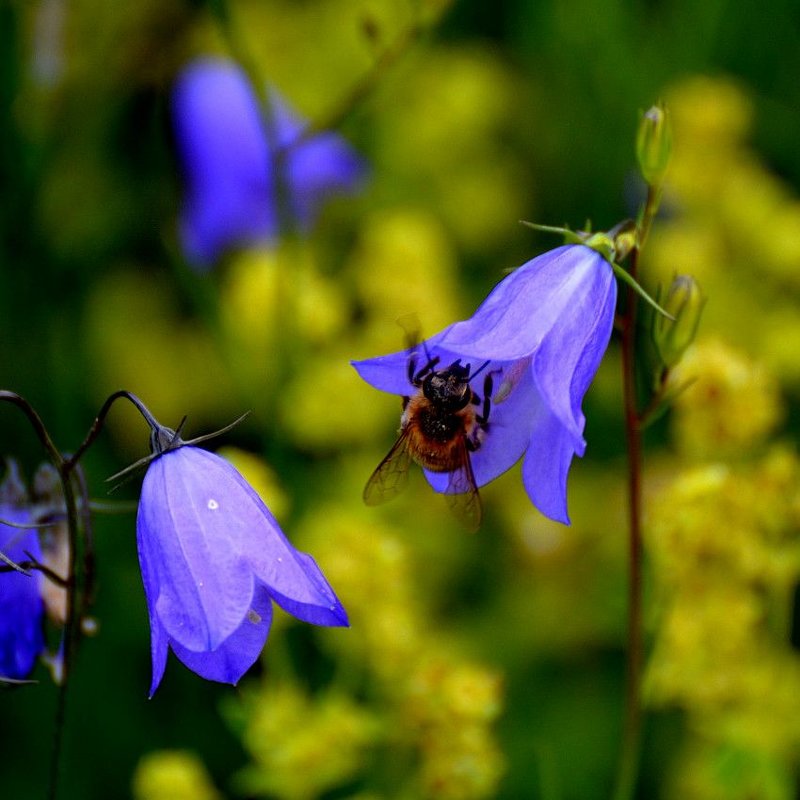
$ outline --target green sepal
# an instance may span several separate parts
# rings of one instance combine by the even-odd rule
[[[650,305],[659,313],[671,320],[675,319],[666,311],[621,267],[615,263],[615,249],[614,240],[609,233],[598,232],[593,234],[588,231],[575,232],[566,227],[551,226],[520,220],[521,224],[538,231],[563,235],[567,244],[577,244],[587,246],[602,255],[610,264],[616,276],[632,288]],[[621,230],[632,227],[630,222],[626,220],[618,226]]]
[[[585,236],[566,227],[559,227],[539,224],[520,219],[520,223],[532,229],[542,232],[555,234],[564,236],[566,244],[585,244]]]
[[[615,275],[632,289],[654,309],[668,319],[674,321],[675,318],[659,305],[641,286],[627,271],[612,261],[610,262]]]

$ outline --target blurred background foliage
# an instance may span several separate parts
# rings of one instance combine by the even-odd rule
[[[800,152],[797,147],[800,59],[800,16],[796,2],[529,0],[230,0],[231,26],[261,72],[310,121],[348,110],[339,129],[370,163],[371,179],[362,195],[330,203],[311,236],[232,253],[208,275],[194,274],[183,261],[174,230],[182,183],[170,122],[170,88],[181,67],[198,54],[229,54],[229,44],[210,7],[196,1],[4,0],[0,4],[0,259],[1,383],[32,401],[64,450],[77,446],[106,395],[121,386],[137,393],[165,425],[187,416],[189,434],[206,432],[251,409],[223,450],[257,487],[297,546],[314,554],[351,615],[350,630],[310,629],[280,616],[261,662],[237,689],[204,682],[172,659],[162,688],[149,702],[149,635],[135,550],[133,514],[97,517],[99,636],[83,643],[69,696],[62,789],[63,798],[359,798],[592,798],[610,795],[621,723],[626,583],[624,460],[618,354],[614,342],[586,401],[588,455],[571,470],[569,529],[542,518],[525,497],[516,468],[483,490],[487,518],[478,536],[463,535],[418,474],[402,498],[378,510],[361,506],[361,488],[394,439],[399,404],[361,384],[348,362],[402,347],[398,317],[416,312],[426,334],[468,314],[507,271],[555,243],[516,224],[518,219],[606,228],[635,213],[644,193],[632,167],[637,114],[663,97],[673,116],[675,147],[662,211],[643,258],[645,281],[653,291],[677,273],[693,273],[709,297],[698,341],[673,377],[694,382],[648,434],[646,487],[649,654],[645,688],[648,711],[640,797],[717,799],[796,798],[800,753],[800,661],[793,646],[793,606],[800,565],[797,433],[800,397]],[[53,732],[54,690],[42,668],[40,686],[2,691],[0,769],[3,797],[43,797]],[[84,463],[95,497],[106,497],[105,477],[147,452],[147,430],[132,410],[120,407]],[[3,449],[31,476],[42,454],[29,428],[8,408],[0,416]],[[368,93],[348,106],[353,87],[399,44]],[[136,499],[135,481],[118,497]]]

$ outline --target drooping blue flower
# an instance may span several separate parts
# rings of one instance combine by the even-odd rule
[[[27,575],[16,571],[0,572],[0,678],[19,680],[26,678],[32,671],[38,658],[46,648],[43,628],[44,608],[41,592],[43,577],[41,572],[33,570]],[[37,531],[0,524],[0,549],[8,558],[17,563],[33,560],[41,563],[42,557]],[[0,519],[17,524],[27,524],[31,522],[31,516],[28,510],[11,505],[0,504]]]
[[[481,398],[486,374],[493,375],[493,389],[488,425],[479,433],[479,448],[470,454],[476,485],[482,486],[499,476],[524,456],[522,471],[523,483],[532,502],[545,516],[569,524],[566,490],[568,472],[574,455],[581,456],[585,453],[583,400],[609,342],[614,320],[617,289],[612,267],[601,254],[584,245],[564,245],[532,259],[499,282],[470,319],[453,324],[418,346],[417,367],[438,356],[438,370],[460,359],[474,371],[488,361],[470,386]],[[419,390],[408,379],[408,350],[352,363],[362,378],[379,390],[410,397]],[[448,490],[449,474],[424,471],[435,491],[444,492]]]
[[[332,196],[356,191],[363,183],[366,171],[364,162],[342,138],[332,133],[320,133],[300,142],[306,126],[272,88],[269,92],[272,129],[267,136],[255,95],[242,70],[233,62],[218,58],[201,58],[187,65],[177,79],[172,98],[177,147],[185,171],[186,193],[179,220],[179,237],[187,260],[198,269],[209,269],[224,252],[232,248],[273,242],[278,233],[279,221],[275,192],[275,157],[269,148],[276,147],[287,151],[282,178],[287,191],[289,211],[296,227],[303,232],[310,229],[326,199]]]
[[[260,655],[270,630],[273,601],[297,618],[317,625],[347,626],[347,614],[312,557],[293,548],[262,500],[231,464],[211,452],[175,441],[174,434],[167,448],[150,463],[143,483],[137,518],[137,546],[151,625],[152,676],[151,697],[163,677],[169,647],[186,666],[206,679],[235,684]]]

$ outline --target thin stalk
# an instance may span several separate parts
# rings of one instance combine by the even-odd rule
[[[78,460],[95,439],[112,404],[119,396],[130,396],[124,392],[117,392],[107,400],[84,441],[73,456],[67,458],[57,448],[39,415],[25,399],[12,391],[0,390],[0,402],[8,402],[16,406],[25,414],[58,473],[62,489],[70,552],[68,573],[60,579],[66,589],[66,620],[61,654],[63,669],[56,703],[55,724],[49,775],[48,799],[57,799],[62,761],[69,681],[73,660],[81,634],[81,623],[92,593],[91,576],[93,569],[93,555],[91,545],[91,533],[88,520],[88,496],[83,478],[78,466]],[[76,481],[82,498],[80,515],[75,490]],[[75,592],[80,590],[81,594],[78,601]]]
[[[641,520],[642,515],[642,418],[637,405],[636,356],[636,326],[639,295],[630,283],[627,288],[625,311],[621,318],[624,424],[626,433],[629,543],[629,571],[625,705],[620,758],[613,798],[617,800],[629,800],[634,796],[638,777],[642,728],[641,690],[644,654],[643,605],[643,546]],[[646,240],[657,211],[662,192],[660,186],[649,186],[646,202],[637,223],[636,245],[631,252],[628,272],[634,282],[638,282],[640,252]]]
[[[62,648],[63,668],[56,707],[53,751],[50,766],[49,800],[56,800],[58,793],[60,772],[63,759],[63,743],[66,726],[67,697],[73,658],[80,638],[81,614],[76,612],[76,586],[85,586],[86,576],[83,572],[84,561],[80,546],[78,515],[70,472],[70,465],[60,457],[57,467],[61,480],[67,519],[70,558],[68,573],[66,577],[66,622]]]
[[[642,714],[640,701],[643,651],[641,495],[641,479],[642,461],[641,434],[636,398],[635,347],[635,331],[638,296],[630,286],[627,291],[625,314],[622,318],[622,355],[624,418],[626,437],[628,472],[629,571],[625,707],[620,760],[614,796],[615,800],[629,800],[633,795],[637,779],[642,723]],[[630,272],[636,278],[638,256],[638,249],[631,254]]]
[[[149,422],[152,418],[148,411],[136,396],[125,390],[118,390],[107,398],[98,412],[84,440],[75,451],[66,461],[66,467],[69,472],[75,467],[84,453],[93,443],[99,434],[105,422],[106,418],[114,403],[122,397],[131,401]]]

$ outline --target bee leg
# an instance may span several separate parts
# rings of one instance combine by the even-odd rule
[[[403,411],[405,411],[411,399],[407,396],[403,396],[402,401],[402,407]]]
[[[476,415],[476,419],[480,426],[486,429],[488,426],[489,415],[491,406],[491,396],[493,388],[493,379],[490,372],[484,379],[483,396],[483,405],[482,414]],[[477,404],[481,404],[476,394],[472,400]]]
[[[416,372],[416,357],[412,354],[410,354],[408,359],[407,366],[407,376],[410,383],[416,385],[416,380],[415,376]]]

